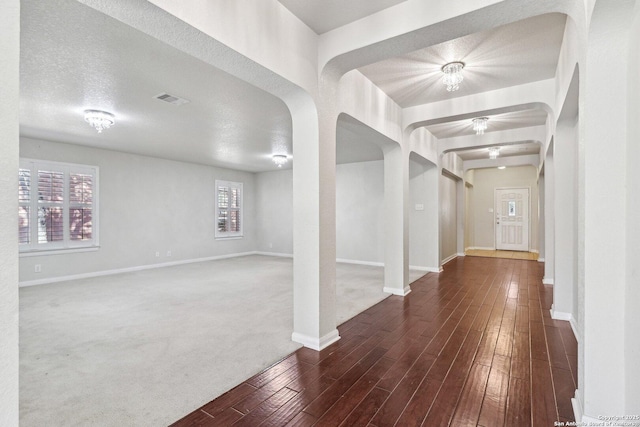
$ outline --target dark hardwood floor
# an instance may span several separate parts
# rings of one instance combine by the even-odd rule
[[[448,263],[441,274],[428,274],[411,285],[413,291],[405,298],[393,296],[339,326],[341,340],[320,352],[303,348],[178,421],[172,426],[421,426],[553,426],[555,421],[574,421],[571,402],[577,383],[577,343],[568,322],[552,320],[549,314],[553,288],[542,285],[543,265],[537,262],[506,259],[461,257]]]

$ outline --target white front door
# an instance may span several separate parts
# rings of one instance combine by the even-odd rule
[[[505,250],[529,251],[529,188],[516,188],[514,189],[495,189],[496,241],[496,250]]]

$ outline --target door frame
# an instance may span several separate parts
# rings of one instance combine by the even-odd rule
[[[517,186],[515,187],[494,187],[493,219],[492,217],[494,230],[493,234],[494,240],[494,247],[496,251],[498,250],[497,245],[497,232],[496,221],[497,199],[497,190],[513,190],[526,189],[528,192],[528,237],[527,252],[531,252],[531,198],[531,186]]]

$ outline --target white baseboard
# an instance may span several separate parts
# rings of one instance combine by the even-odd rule
[[[410,265],[409,268],[411,270],[429,272],[438,273],[440,273],[444,270],[440,267],[430,267],[418,266],[414,266]]]
[[[257,255],[270,256],[276,257],[293,258],[293,254],[284,253],[268,252],[259,251],[254,253]]]
[[[529,250],[529,252],[535,253],[539,253],[539,251],[534,249],[530,249],[532,250]]]
[[[550,309],[551,318],[557,320],[570,321],[573,317],[571,313],[557,311],[554,309],[554,305],[552,303],[551,311]]]
[[[552,278],[543,278],[542,283],[545,285],[554,285],[554,279]]]
[[[584,407],[580,399],[578,390],[576,390],[573,398],[571,399],[572,407],[577,425],[584,426],[604,426],[617,427],[622,426],[615,421],[611,421],[600,419],[593,417],[584,414]]]
[[[444,265],[454,259],[458,257],[458,255],[457,253],[448,257],[443,260],[442,259],[441,265]]]
[[[583,414],[583,409],[582,404],[579,397],[579,392],[576,388],[574,395],[574,398],[571,399],[572,408],[574,413],[574,417],[577,423],[578,422],[582,422]]]
[[[538,260],[536,261],[541,262],[545,262],[545,259],[543,258],[538,258]]]
[[[463,253],[457,253],[456,255],[459,257],[464,257],[465,255],[464,251]]]
[[[477,247],[473,246],[475,247],[469,247],[464,250],[484,250],[493,251],[497,249],[494,247]]]
[[[556,320],[569,321],[571,328],[573,332],[574,336],[579,343],[581,339],[581,333],[578,327],[577,322],[573,315],[571,313],[556,311],[552,303],[552,307],[550,311],[551,317],[552,319]]]
[[[341,263],[353,264],[360,265],[373,266],[380,267],[384,267],[384,263],[382,262],[377,262],[361,261],[357,260],[341,259],[336,259],[336,262]]]
[[[48,284],[66,281],[105,276],[124,273],[174,266],[202,262],[226,259],[257,254],[253,252],[236,253],[202,258],[182,260],[163,263],[153,264],[101,271],[71,275],[54,277],[42,279],[19,282],[19,287],[23,287]]]
[[[411,290],[410,286],[406,286],[403,290],[401,290],[397,288],[385,287],[383,288],[383,292],[392,294],[394,295],[403,296],[403,297],[407,295],[411,292]]]
[[[299,343],[308,348],[318,351],[322,350],[340,339],[340,336],[337,329],[335,329],[322,337],[318,338],[303,334],[295,332],[292,333],[292,341]]]

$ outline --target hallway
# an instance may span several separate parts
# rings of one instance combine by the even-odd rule
[[[543,266],[537,262],[494,258],[458,258],[445,265],[443,273],[427,275],[411,284],[412,292],[404,298],[393,296],[339,326],[341,340],[320,352],[303,348],[177,422],[172,426],[284,426],[422,425],[429,426],[551,426],[556,421],[574,420],[571,403],[577,380],[577,344],[568,322],[551,320],[549,312],[552,301],[552,288],[541,284]]]

